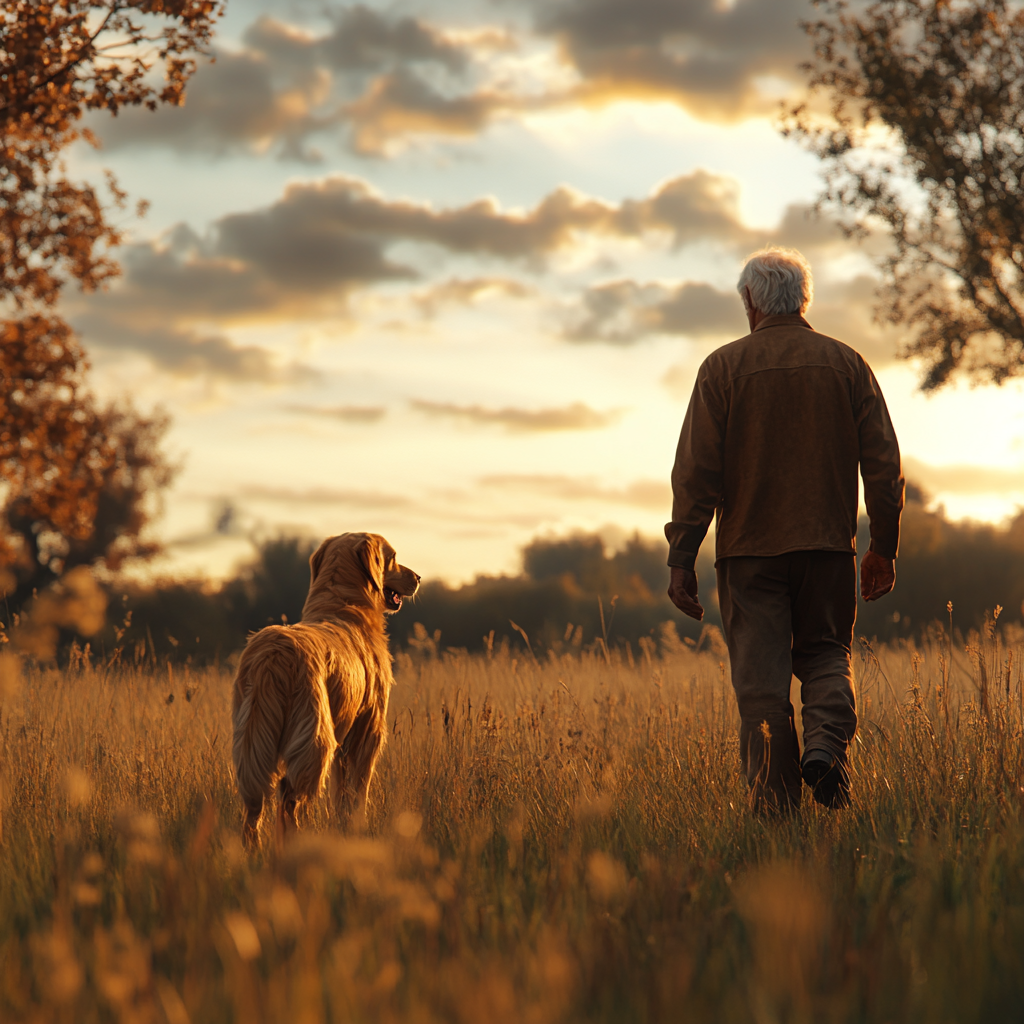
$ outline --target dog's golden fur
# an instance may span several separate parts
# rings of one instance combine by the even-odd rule
[[[233,688],[233,759],[245,813],[243,836],[248,846],[257,843],[265,806],[278,780],[279,796],[278,821],[282,834],[296,829],[296,812],[305,801],[320,794],[330,779],[334,812],[343,823],[355,812],[362,814],[375,765],[385,741],[387,704],[393,680],[384,613],[399,610],[402,598],[414,595],[420,577],[396,562],[394,549],[379,534],[347,533],[324,541],[310,559],[311,583],[300,624],[265,627],[250,638],[240,660]]]

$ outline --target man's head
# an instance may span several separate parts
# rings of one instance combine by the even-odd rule
[[[813,281],[810,267],[804,256],[795,249],[772,246],[749,255],[741,273],[737,288],[743,300],[752,329],[762,317],[783,314],[804,314],[813,300]]]

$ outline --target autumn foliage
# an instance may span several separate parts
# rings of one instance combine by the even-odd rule
[[[69,180],[62,154],[78,139],[96,142],[80,122],[87,111],[182,103],[185,86],[209,40],[222,5],[217,0],[17,0],[5,4],[0,20],[0,418],[0,480],[5,485],[0,516],[0,566],[5,566],[4,588],[16,602],[71,567],[104,559],[109,566],[154,550],[139,534],[153,512],[153,495],[168,483],[172,472],[158,446],[168,423],[163,416],[144,417],[125,404],[101,407],[84,386],[86,359],[72,331],[54,311],[64,285],[72,281],[87,292],[102,286],[119,272],[110,250],[122,240],[119,228],[108,220],[101,196],[91,184]],[[123,207],[126,197],[108,175],[110,202]]]
[[[144,557],[155,551],[155,545],[139,536],[156,510],[156,496],[174,474],[158,447],[168,424],[164,416],[143,416],[124,403],[101,406],[79,386],[84,368],[82,353],[69,329],[61,320],[37,315],[3,322],[0,331],[0,474],[8,489],[0,515],[0,563],[8,568],[5,586],[14,604],[71,568],[103,560],[108,568],[117,568],[126,557]]]
[[[1024,10],[1007,0],[884,0],[864,6],[840,0],[814,0],[823,16],[804,25],[814,47],[814,59],[805,66],[811,94],[826,101],[827,114],[806,103],[787,111],[784,131],[802,138],[825,162],[827,187],[821,201],[852,236],[883,230],[893,244],[880,260],[886,287],[880,312],[886,319],[912,329],[904,354],[924,364],[923,389],[935,389],[959,374],[999,383],[1024,371]]]

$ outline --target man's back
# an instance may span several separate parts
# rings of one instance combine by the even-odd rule
[[[897,442],[879,387],[865,361],[850,347],[813,331],[800,314],[765,316],[750,335],[712,352],[700,369],[681,436],[673,479],[675,497],[669,542],[674,552],[695,554],[713,513],[718,511],[716,557],[772,556],[798,550],[854,551],[857,513],[857,469],[861,463],[876,550],[894,558],[902,493]]]

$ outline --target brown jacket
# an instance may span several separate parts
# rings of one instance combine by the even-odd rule
[[[859,464],[871,527],[872,549],[885,558],[896,558],[904,488],[898,444],[879,385],[863,358],[847,345],[813,331],[801,315],[766,316],[750,335],[716,350],[702,363],[684,421],[672,474],[673,496],[672,521],[664,527],[670,546],[668,565],[692,569],[713,515],[716,519],[716,557],[772,556],[798,550],[855,551],[858,498],[857,470]]]

